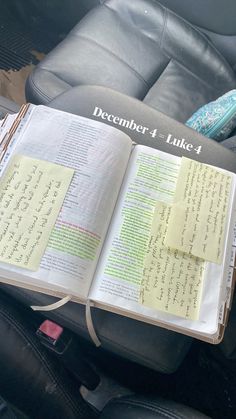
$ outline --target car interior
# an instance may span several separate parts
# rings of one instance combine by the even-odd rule
[[[160,112],[182,126],[198,109],[236,88],[236,4],[234,0],[138,0],[23,0],[1,0],[0,8],[0,119],[17,112],[24,103],[46,106],[86,117],[86,102],[90,105],[113,102],[126,109],[137,108],[140,115],[158,117]],[[234,299],[223,340],[219,345],[213,345],[173,331],[96,308],[91,309],[93,323],[101,345],[97,348],[89,335],[84,305],[72,302],[51,311],[32,311],[31,305],[46,306],[58,301],[55,297],[10,285],[0,284],[0,418],[100,419],[208,418],[236,418],[236,303]],[[230,132],[221,142],[223,147],[236,151],[236,131],[233,124]]]

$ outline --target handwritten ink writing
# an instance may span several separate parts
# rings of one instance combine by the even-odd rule
[[[165,246],[164,241],[168,225],[170,214],[170,207],[163,203],[158,202],[155,209],[148,246],[146,257],[144,263],[143,279],[141,284],[140,301],[143,305],[175,315],[194,320],[198,318],[201,299],[203,271],[204,267],[204,261],[191,255],[185,254],[177,250],[173,250]]]
[[[47,162],[42,161],[23,156],[14,156],[2,179],[0,181],[0,261],[29,269],[36,270],[39,266],[42,257],[46,247],[52,229],[63,202],[67,190],[73,175],[73,170]]]
[[[213,167],[183,157],[174,197],[174,203],[172,207],[169,225],[165,241],[166,245],[215,263],[222,263],[225,235],[225,228],[228,210],[232,179],[229,174],[221,172]]]

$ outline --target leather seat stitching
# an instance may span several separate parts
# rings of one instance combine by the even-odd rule
[[[164,18],[163,29],[162,33],[161,38],[158,44],[169,59],[173,58],[173,59],[181,65],[188,70],[200,80],[203,82],[205,81],[203,80],[183,64],[176,59],[176,57],[170,57],[165,48],[163,44],[164,40],[164,36],[167,28],[168,18],[169,20],[169,15],[172,15],[176,17],[181,27],[181,23],[184,24],[192,29],[197,32],[200,38],[205,39],[203,40],[207,42],[208,47],[212,48],[216,54],[218,58],[219,59],[227,66],[228,70],[232,70],[229,65],[227,61],[221,54],[214,45],[209,40],[206,35],[202,33],[199,29],[191,24],[171,10],[170,10],[162,5],[155,2],[157,1],[154,0],[148,0],[161,10],[161,8],[164,12]],[[106,4],[104,3],[100,6],[104,6],[110,10],[115,11],[110,7]],[[147,37],[147,35],[143,33],[141,34],[145,37]],[[132,26],[137,30],[138,30],[137,26]],[[152,40],[156,43],[158,42],[153,39]],[[232,79],[231,82],[233,81]]]
[[[142,404],[147,407],[151,405],[152,407],[169,414],[171,415],[172,419],[174,414],[174,418],[179,419],[186,419],[186,418],[185,414],[184,417],[174,406],[167,408],[169,407],[163,406],[161,406],[157,403],[159,402],[154,400],[148,401],[138,400],[134,400],[134,401]]]
[[[162,49],[162,53],[164,50],[162,47],[162,43],[167,25],[167,9],[159,3],[158,5],[160,9],[162,9],[164,15],[163,20],[163,28],[159,43],[154,39],[150,38],[144,33],[142,31],[142,36],[148,40],[149,42],[151,41]],[[105,7],[115,14],[118,15],[118,13],[108,5],[106,4],[106,0],[105,1],[105,3],[100,5]],[[164,69],[162,70],[161,74],[163,73],[170,62],[172,58],[167,54],[166,55],[166,59],[167,57],[168,61],[165,65]],[[156,79],[151,85],[149,82],[149,90],[151,89],[157,80],[160,76],[160,74],[159,73],[157,77],[156,75]],[[140,33],[140,32],[139,28],[132,24],[132,28],[138,33]],[[155,0],[151,0],[151,2],[155,4],[156,7],[157,5],[156,1]],[[140,97],[140,101],[144,99],[148,92],[146,92],[146,95],[141,99]],[[122,19],[119,16],[120,20]],[[152,73],[155,74],[155,72]]]
[[[40,68],[44,71],[49,73],[50,74],[51,74],[67,85],[68,87],[69,88],[78,86],[78,84],[73,85],[69,83],[60,75],[55,71],[53,71],[47,68],[48,67],[43,67],[43,65],[41,65]],[[55,97],[51,98],[54,99],[55,99]]]
[[[177,413],[167,408],[156,405],[152,402],[147,402],[139,400],[124,400],[120,399],[122,400],[116,400],[116,403],[119,404],[132,405],[136,407],[142,407],[148,410],[152,411],[156,413],[163,413],[161,414],[169,419],[186,419],[182,415],[177,412]]]
[[[201,31],[198,27],[192,24],[172,10],[171,10],[159,3],[158,4],[156,0],[147,0],[149,1],[157,8],[160,10],[167,11],[169,15],[170,14],[177,18],[177,20],[186,25],[189,26],[197,32],[201,38],[203,38],[214,50],[219,58],[223,60],[225,64],[229,67],[229,64],[225,58],[221,54],[214,44],[210,41],[206,34]],[[107,0],[106,0],[100,5],[106,7],[111,10],[114,10],[107,4]]]
[[[160,4],[157,5],[156,0],[148,0],[155,4],[155,6],[159,6],[162,10],[164,15],[163,22],[162,36],[163,35],[163,31],[165,31],[166,23],[167,25],[167,19],[165,22],[165,18],[167,9]],[[147,40],[152,42],[158,46],[160,47],[160,44],[161,36],[159,42],[158,41],[154,39],[149,37],[146,33],[141,31],[142,36],[147,39]],[[123,21],[119,15],[118,14],[116,10],[113,9],[106,4],[102,4],[100,5],[106,7],[110,11],[116,15],[116,18],[118,16],[121,21]],[[133,22],[128,22],[129,26],[133,25],[132,26],[132,27],[136,32],[140,34],[140,28],[131,23]],[[124,22],[127,24],[127,23],[125,20]],[[106,3],[107,0],[105,0]]]
[[[136,77],[146,85],[146,87],[150,89],[150,86],[148,82],[143,78],[141,74],[140,74],[132,67],[125,61],[122,58],[115,54],[110,50],[99,43],[88,37],[77,33],[72,35],[79,37],[99,47],[109,54],[115,58],[121,63],[127,67],[131,72],[133,72]]]
[[[205,85],[209,88],[215,93],[216,93],[215,88],[209,84],[206,80],[204,80],[198,75],[192,71],[187,67],[185,66],[180,62],[174,58],[172,58],[172,62],[175,63],[178,67],[178,65],[184,70],[189,73],[194,77],[200,81],[201,83]]]
[[[162,46],[164,38],[165,30],[166,32],[167,22],[167,10],[168,9],[164,8],[163,26],[163,28],[162,33],[160,38],[160,42],[159,44],[161,49],[163,49]]]
[[[50,101],[56,98],[48,95],[38,87],[37,83],[34,78],[34,73],[31,73],[30,77],[29,79],[32,84],[34,87],[37,93],[39,93],[43,98],[47,100],[48,103]],[[43,71],[47,71],[48,73],[52,74],[63,81],[64,82],[68,85],[68,88],[70,88],[72,87],[69,83],[65,81],[60,77],[56,76],[58,75],[54,73],[53,72],[46,69],[42,68]],[[62,91],[61,93],[63,93]]]
[[[229,65],[225,59],[216,48],[208,39],[205,34],[201,33],[199,29],[196,28],[188,22],[187,21],[168,9],[165,10],[167,10],[167,14],[166,25],[165,29],[167,29],[168,20],[170,15],[174,15],[178,20],[178,21],[183,22],[187,26],[188,26],[193,30],[197,32],[199,36],[202,40],[206,41],[207,45],[208,48],[212,48],[216,54],[218,59],[219,59],[224,62],[224,63],[228,68],[229,71]],[[188,68],[186,64],[181,62],[174,56],[173,57],[172,56],[174,62],[175,61],[183,68],[184,68],[192,74],[201,81],[210,87],[214,90],[215,89],[211,86],[204,80],[198,75],[189,68]],[[165,46],[163,42],[162,45],[162,49],[169,58],[169,55],[165,49]],[[163,37],[162,42],[164,39],[164,34],[163,32]]]
[[[159,73],[158,77],[156,79],[153,84],[150,88],[146,95],[143,99],[144,104],[145,102],[145,100],[149,93],[156,83],[158,83],[158,82],[161,78],[163,74],[164,74],[168,67],[171,63],[173,61],[171,57],[169,57],[168,56],[169,60],[166,64],[161,73]]]
[[[30,75],[29,82],[31,82],[34,88],[37,92],[38,93],[45,99],[47,99],[49,101],[53,99],[53,98],[49,96],[38,87],[34,79],[34,75],[33,73]]]
[[[215,92],[215,88],[209,84],[199,76],[188,68],[183,65],[183,64],[173,57],[171,57],[167,55],[169,59],[169,60],[166,66],[163,70],[162,72],[154,83],[152,87],[156,84],[161,83],[161,78],[164,74],[167,68],[171,63],[175,64],[180,67],[185,71],[198,80],[207,87],[212,90],[213,93],[217,93]],[[145,97],[148,95],[148,92],[147,95]],[[151,91],[151,88],[150,89]]]

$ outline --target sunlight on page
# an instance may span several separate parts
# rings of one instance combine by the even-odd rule
[[[182,160],[173,204],[165,242],[167,246],[178,249],[201,258],[205,260],[220,264],[222,263],[225,239],[225,230],[228,211],[232,180],[231,176],[224,173],[210,166],[183,157]]]
[[[144,263],[144,273],[141,288],[140,297],[140,301],[143,305],[192,320],[198,320],[201,298],[203,281],[204,261],[191,255],[175,250],[170,249],[164,245],[164,241],[168,225],[171,207],[158,201],[155,208],[146,257]]]
[[[64,200],[64,198],[73,176],[74,170],[55,164],[44,161],[31,158],[21,155],[16,155],[11,160],[9,165],[0,182],[0,261],[21,267],[31,270],[37,270],[49,239],[50,234]]]

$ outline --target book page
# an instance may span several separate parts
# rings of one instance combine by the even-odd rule
[[[0,262],[3,262],[35,271],[38,269],[52,230],[74,173],[73,169],[20,155],[15,155],[11,160],[3,176],[0,180]]]
[[[168,227],[171,210],[171,206],[157,201],[153,218],[144,264],[143,277],[141,282],[140,303],[148,307],[156,309],[192,320],[198,320],[201,301],[203,279],[203,274],[205,262],[201,259],[177,250],[174,250],[165,246],[165,238]]]
[[[41,106],[36,107],[32,106],[21,124],[8,148],[0,168],[0,173],[3,173],[10,156],[17,153],[58,164],[73,169],[75,172],[61,210],[57,219],[38,271],[31,274],[20,268],[6,267],[1,263],[1,272],[10,279],[14,278],[18,280],[22,278],[50,289],[60,289],[65,293],[86,297],[118,195],[130,155],[132,143],[128,136],[109,126],[84,118]]]
[[[203,277],[202,302],[199,312],[199,320],[193,320],[141,305],[139,299],[143,274],[143,265],[155,207],[157,201],[172,205],[181,161],[179,157],[146,147],[138,145],[133,150],[115,212],[103,249],[90,293],[90,298],[96,302],[102,307],[123,313],[130,313],[131,316],[166,324],[175,325],[180,329],[189,330],[203,334],[211,334],[216,332],[218,325],[218,315],[221,298],[221,287],[226,279],[230,258],[231,245],[230,236],[233,231],[232,219],[227,219],[226,238],[229,247],[225,248],[222,265],[206,262]],[[232,209],[235,204],[235,177],[232,173],[232,194],[230,198],[229,213],[233,213]]]
[[[222,263],[225,239],[225,230],[228,213],[229,201],[231,190],[232,177],[229,175],[208,165],[185,158],[182,158],[181,166],[177,184],[166,237],[165,241],[166,245],[199,257],[205,260],[220,264]]]

